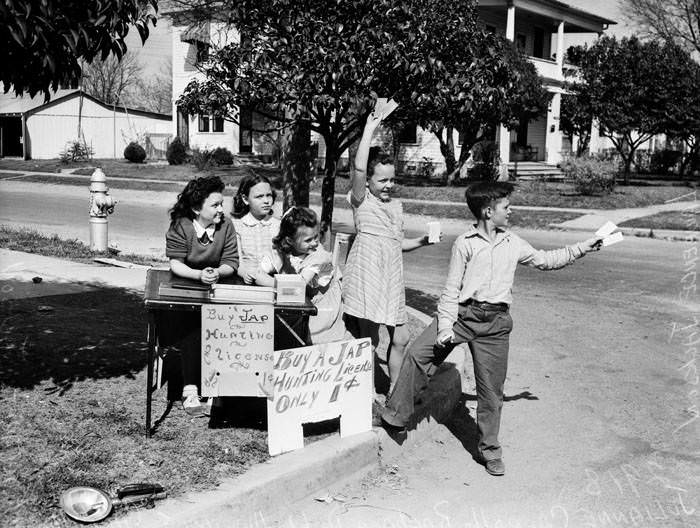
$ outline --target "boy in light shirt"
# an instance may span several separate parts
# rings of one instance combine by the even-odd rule
[[[437,319],[428,326],[411,347],[405,357],[395,387],[387,401],[382,420],[391,427],[405,428],[414,410],[414,402],[440,364],[458,344],[468,343],[472,355],[477,393],[477,425],[479,438],[478,449],[487,472],[493,475],[503,475],[505,471],[498,437],[512,321],[509,310],[512,299],[511,290],[517,264],[523,264],[543,270],[561,269],[589,252],[600,249],[602,237],[594,237],[574,245],[549,251],[535,250],[529,243],[507,230],[513,185],[503,182],[479,182],[466,190],[466,201],[477,222],[467,232],[459,236],[454,243],[445,286],[439,301]]]

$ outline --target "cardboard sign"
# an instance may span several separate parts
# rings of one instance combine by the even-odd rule
[[[274,306],[267,304],[237,305],[228,304],[224,305],[206,305],[202,307],[201,366],[202,375],[201,384],[203,396],[263,396],[267,393],[263,386],[270,381],[273,363],[274,333]]]
[[[369,431],[371,427],[371,417],[373,386],[373,356],[370,338],[356,340],[341,341],[274,352],[272,391],[268,398],[268,439],[269,453],[273,455],[303,447],[303,423],[323,421],[340,416],[340,433],[342,437]]]

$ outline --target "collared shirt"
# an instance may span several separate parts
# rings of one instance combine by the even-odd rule
[[[272,238],[279,234],[280,220],[271,216],[261,220],[256,219],[250,212],[239,219],[233,219],[238,242],[238,248],[241,264],[250,269],[256,269],[262,257],[266,255],[270,255],[272,251]]]
[[[585,254],[580,244],[548,251],[536,250],[527,242],[512,232],[498,229],[494,241],[488,239],[473,226],[465,233],[459,236],[454,242],[446,281],[438,306],[438,332],[451,329],[457,318],[459,304],[471,299],[484,302],[512,304],[512,287],[517,264],[523,264],[543,270],[552,270],[566,266]]]
[[[215,225],[211,224],[205,228],[205,227],[200,224],[196,219],[193,219],[193,227],[194,227],[197,239],[201,241],[204,234],[206,234],[208,238],[209,242],[213,242],[214,238],[215,229]]]

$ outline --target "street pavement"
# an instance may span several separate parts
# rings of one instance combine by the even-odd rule
[[[699,406],[696,356],[698,303],[696,289],[697,241],[670,241],[627,237],[624,242],[587,256],[572,266],[552,273],[520,268],[516,275],[512,313],[515,320],[501,434],[507,471],[504,477],[492,478],[473,460],[475,396],[469,358],[463,355],[463,402],[447,425],[433,428],[423,443],[406,446],[397,459],[361,480],[329,487],[321,502],[310,497],[275,514],[236,519],[235,527],[354,527],[422,526],[497,527],[698,526],[700,522]],[[44,232],[87,239],[87,188],[45,185],[0,181],[0,223],[35,227]],[[114,193],[120,202],[110,220],[110,231],[126,252],[158,254],[175,194],[120,191]],[[406,286],[433,300],[441,289],[452,241],[466,227],[462,221],[443,221],[443,242],[405,254]],[[586,232],[517,230],[536,247],[550,248],[591,236]],[[21,266],[31,258],[0,252],[0,272],[31,274],[40,264]],[[426,217],[406,217],[408,235],[422,233]],[[337,209],[336,222],[349,226],[349,213]],[[7,205],[18,204],[21,210],[8,213]],[[105,277],[109,268],[93,266]]]

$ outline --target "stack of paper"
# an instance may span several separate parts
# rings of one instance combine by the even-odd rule
[[[262,304],[272,304],[275,300],[275,292],[273,288],[258,286],[250,286],[226,284],[218,284],[212,284],[210,300],[216,302],[220,302]]]

